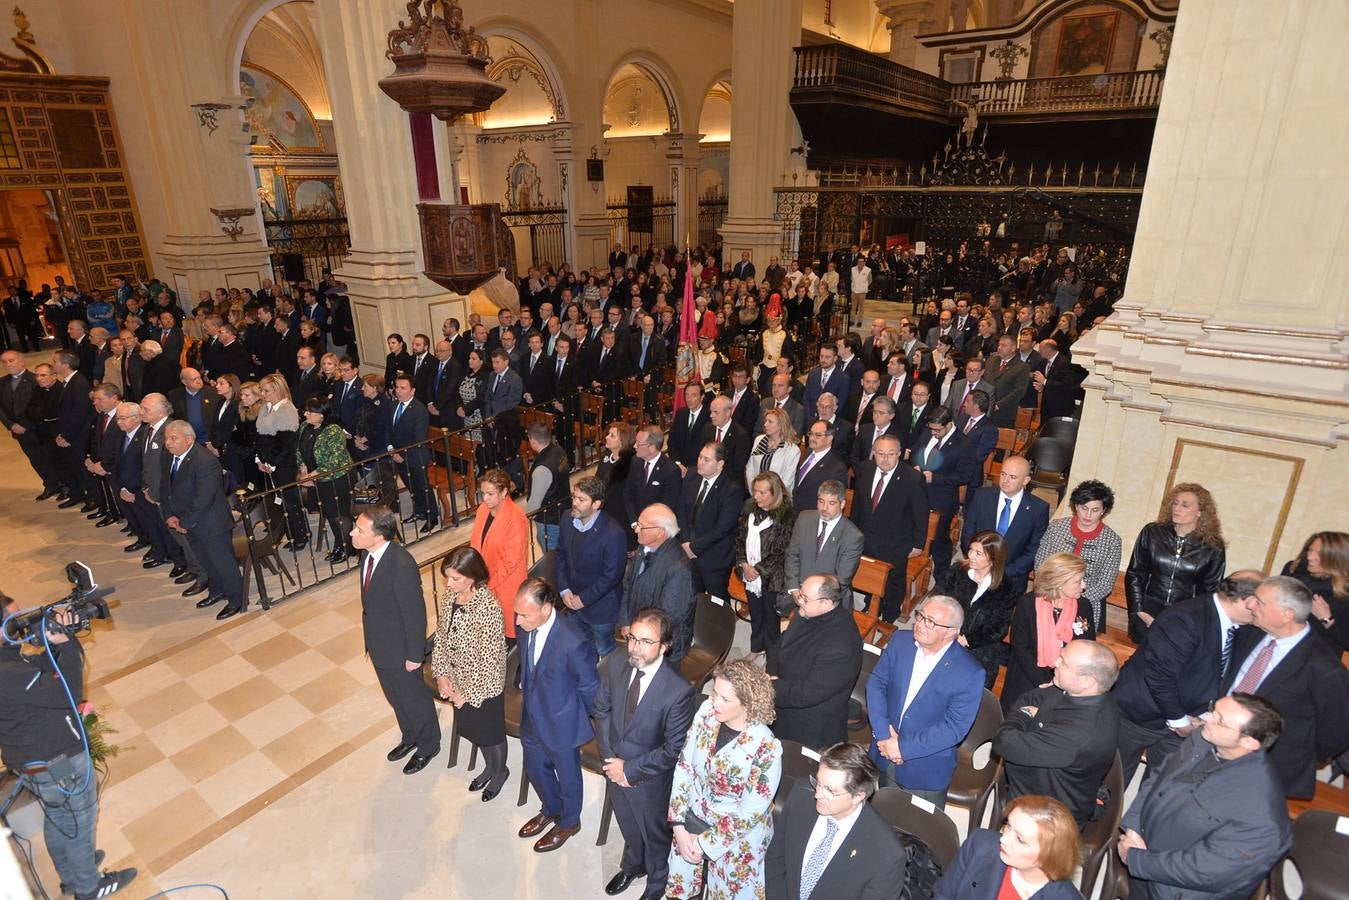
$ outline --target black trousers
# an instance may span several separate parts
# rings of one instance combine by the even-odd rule
[[[774,604],[776,597],[772,594],[762,596],[747,591],[746,596],[749,609],[751,633],[750,638],[750,650],[755,653],[766,652],[779,642],[781,633],[781,621]]]
[[[387,701],[392,708],[401,731],[401,743],[415,743],[418,755],[431,756],[439,752],[441,732],[431,691],[425,682],[420,668],[410,672],[401,666],[397,669],[375,668],[379,684]]]
[[[414,515],[425,515],[436,516],[428,500],[430,492],[425,462],[413,462],[405,456],[403,463],[397,464],[398,473],[409,493],[412,500]]]
[[[62,447],[53,443],[52,447],[56,470],[62,484],[70,497],[79,500],[88,499],[86,478],[88,474],[83,465],[85,454],[83,448],[74,446]]]
[[[234,555],[230,532],[205,536],[189,531],[188,536],[189,545],[199,564],[206,570],[207,582],[212,596],[223,595],[231,608],[239,608],[242,604],[242,578],[239,565]]]
[[[623,872],[630,874],[643,872],[647,874],[646,888],[642,895],[643,900],[659,900],[664,896],[668,873],[668,865],[673,828],[667,817],[672,778],[668,775],[631,788],[623,788],[606,781],[609,799],[625,843],[621,866]]]
[[[333,534],[333,549],[347,548],[349,544],[349,535],[351,519],[351,489],[345,474],[331,480],[317,482],[317,493],[323,517],[328,524]]]
[[[310,536],[308,516],[304,509],[299,489],[291,486],[281,492],[284,509],[286,513],[288,537],[293,541],[308,540]],[[298,474],[298,467],[278,467],[270,476],[269,488],[289,484],[295,481]]]
[[[1139,765],[1142,752],[1147,749],[1149,767],[1154,771],[1172,753],[1178,749],[1183,739],[1166,726],[1159,730],[1145,728],[1121,716],[1119,721],[1118,748],[1125,788],[1127,789]]]
[[[55,491],[61,489],[62,483],[52,455],[45,449],[41,440],[32,430],[28,430],[24,434],[15,436],[17,442],[42,482],[44,489]]]

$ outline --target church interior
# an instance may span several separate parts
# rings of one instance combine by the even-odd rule
[[[1028,488],[1057,518],[1074,514],[1069,491],[1088,478],[1110,485],[1109,525],[1124,542],[1097,636],[1123,662],[1135,653],[1125,575],[1137,536],[1179,486],[1201,484],[1221,514],[1228,567],[1276,575],[1317,534],[1349,532],[1349,130],[1349,4],[1336,0],[494,0],[23,0],[0,26],[0,295],[66,284],[112,297],[122,282],[176,297],[190,320],[203,297],[289,293],[298,284],[341,284],[350,337],[331,336],[362,376],[393,374],[392,336],[437,336],[540,312],[529,285],[567,276],[561,316],[610,273],[651,266],[650,298],[683,321],[684,275],[696,258],[715,297],[739,260],[793,288],[837,272],[835,307],[791,325],[802,363],[789,371],[798,392],[819,352],[854,331],[867,344],[885,328],[936,334],[956,304],[1029,296],[1045,267],[1066,265],[1088,283],[1049,315],[1069,314],[1074,381],[1055,413],[1040,408],[1034,381],[978,484],[998,485],[999,460],[1024,455],[1034,463]],[[469,789],[471,743],[451,746],[452,705],[436,701],[446,748],[412,778],[383,759],[399,732],[368,658],[358,558],[325,535],[325,507],[309,502],[315,545],[277,546],[287,518],[279,491],[239,489],[233,537],[248,611],[223,623],[122,547],[121,535],[31,497],[46,487],[15,440],[0,440],[0,498],[8,527],[0,589],[28,609],[64,596],[66,563],[79,559],[112,588],[112,615],[85,634],[84,696],[115,752],[98,762],[98,843],[108,869],[139,871],[125,896],[332,897],[595,898],[622,863],[624,839],[605,799],[605,775],[586,768],[580,836],[561,852],[538,854],[514,834],[536,809],[518,734],[509,743],[505,796],[485,805]],[[482,487],[484,431],[431,426],[424,501],[378,483],[354,499],[407,510],[402,540],[420,565],[429,629],[435,627],[445,554],[471,541]],[[603,465],[608,421],[669,422],[687,402],[659,378],[519,420],[564,423],[573,479]],[[1315,796],[1288,801],[1292,823],[1327,810],[1336,819],[1304,846],[1336,860],[1320,894],[1313,865],[1262,882],[1257,897],[1341,897],[1349,878],[1349,792],[1340,749],[1318,760]],[[7,804],[0,895],[56,897],[59,873],[43,847],[43,808],[25,795]],[[868,643],[906,639],[917,603],[937,584],[930,555],[936,512],[896,621],[865,601],[856,615]],[[1113,832],[1084,857],[1087,899],[1129,896]],[[718,663],[752,652],[744,583],[737,574],[722,605],[732,609]],[[984,801],[947,804],[953,835],[1000,823]],[[756,334],[715,345],[729,366],[759,361]],[[960,750],[992,791],[999,763],[986,744]],[[66,347],[55,328],[23,358],[30,370]],[[427,31],[446,41],[454,65],[422,67]],[[540,571],[551,553],[531,524],[527,563]],[[1115,801],[1115,816],[1142,791],[1146,765]],[[1061,323],[1035,321],[1035,340],[1065,340]],[[22,328],[5,305],[5,346],[18,349]],[[669,372],[700,335],[678,330]],[[872,273],[858,294],[852,265],[859,248]],[[1012,307],[995,334],[1019,335]],[[539,448],[524,442],[522,480]]]

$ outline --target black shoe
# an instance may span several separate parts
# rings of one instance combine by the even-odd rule
[[[99,509],[98,505],[86,499],[80,509],[80,513],[89,513]]]
[[[499,784],[494,787],[490,786],[485,787],[480,797],[481,802],[489,802],[499,795],[503,786],[509,778],[510,771],[508,768],[503,771]]]
[[[116,517],[106,516],[95,523],[95,527],[100,528],[105,528],[117,523],[119,521]]]
[[[423,530],[428,531],[433,530],[439,526],[440,522],[439,518],[434,516],[429,518],[424,522]]]
[[[185,572],[173,578],[174,584],[191,584],[197,581],[197,579],[195,575],[189,572]]]
[[[142,566],[145,569],[153,569],[168,564],[168,560],[151,556],[143,561]]]
[[[242,607],[234,607],[228,605],[216,614],[216,620],[225,620],[243,612],[244,611]]]
[[[208,591],[208,585],[197,580],[181,593],[183,597],[190,597]]]
[[[48,488],[44,488],[44,490],[34,499],[39,502],[44,501],[53,497],[59,496],[59,491]]]
[[[389,761],[394,762],[401,760],[416,749],[415,743],[409,743],[403,742],[398,745],[389,752],[386,757]]]
[[[134,881],[137,875],[137,871],[134,867],[116,871],[105,871],[102,875],[94,892],[86,895],[75,894],[77,900],[100,900],[118,892]]]
[[[201,609],[207,608],[216,603],[227,599],[222,595],[218,595],[216,596],[208,596],[196,602],[196,608]]]
[[[175,579],[183,575],[188,571],[184,565],[175,563],[172,568],[169,574],[170,577]]]
[[[58,504],[58,508],[65,509],[74,507],[79,505],[83,502],[77,498],[70,497]]]
[[[149,548],[150,546],[149,542],[138,538],[134,543],[124,548],[124,552],[129,553],[134,553]]]
[[[96,850],[94,860],[96,867],[102,864],[105,857],[105,851],[101,850]],[[65,882],[60,882],[60,891],[62,895],[74,894],[73,892]]]
[[[132,531],[129,524],[125,524],[118,530],[124,534],[131,534]]]
[[[423,755],[414,753],[403,768],[403,773],[407,775],[415,774],[425,768],[430,761],[437,754]]]
[[[307,538],[290,542],[285,548],[288,552],[297,553],[302,552],[308,545],[309,542]]]
[[[95,508],[94,512],[87,513],[86,518],[91,521],[103,518],[107,516],[107,514],[102,508]]]
[[[344,548],[340,548],[325,556],[325,561],[330,564],[336,564],[345,560],[350,556]]]
[[[468,789],[471,792],[477,792],[482,790],[488,786],[492,780],[493,776],[490,772],[485,771],[470,782]]]
[[[629,873],[621,870],[605,885],[605,893],[611,896],[616,896],[626,891],[633,882],[640,877],[644,877],[645,873]]]

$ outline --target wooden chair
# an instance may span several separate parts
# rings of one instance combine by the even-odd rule
[[[868,599],[864,610],[855,612],[855,618],[864,641],[883,647],[896,630],[894,626],[880,618],[880,607],[885,595],[887,580],[892,569],[892,564],[864,555],[860,560],[858,569],[853,578],[852,589],[867,595]]]
[[[646,384],[639,378],[630,378],[622,381],[623,403],[625,409],[632,408],[641,411],[644,405]]]
[[[729,357],[730,361],[733,366],[742,365],[746,365],[746,347],[735,345],[730,348],[729,353]]]
[[[1001,769],[1001,761],[992,755],[991,741],[1003,719],[999,698],[985,688],[976,719],[969,732],[958,748],[958,759],[951,783],[947,790],[947,804],[967,810],[970,816],[970,828],[981,827]]]
[[[960,845],[960,838],[955,824],[944,812],[937,810],[933,804],[919,798],[899,787],[886,787],[876,790],[870,801],[872,808],[895,830],[918,838],[931,849],[936,860],[943,870],[947,869],[955,857]]]
[[[843,512],[843,516],[846,518],[850,518],[854,497],[854,490],[851,488],[847,488],[845,492],[845,502]]]
[[[1028,432],[1033,430],[1032,425],[1036,418],[1038,413],[1038,400],[1036,407],[1019,407],[1016,414],[1015,427],[1018,430]]]
[[[908,621],[914,609],[926,594],[933,570],[933,564],[931,556],[931,548],[940,519],[940,513],[930,512],[924,546],[921,555],[906,560],[906,595],[901,606],[899,621],[904,622]]]
[[[601,458],[604,452],[603,445],[605,435],[604,410],[604,398],[600,395],[584,391],[580,395],[581,414],[574,422],[575,442],[580,459],[576,463],[578,468],[587,466]]]
[[[1110,797],[1096,820],[1088,823],[1082,834],[1082,869],[1080,889],[1086,896],[1091,896],[1099,875],[1104,869],[1108,884],[1113,879],[1112,866],[1119,859],[1113,850],[1123,812],[1125,787],[1122,776],[1122,767],[1117,753],[1103,785]]]
[[[428,482],[438,499],[441,509],[441,521],[449,522],[452,518],[451,512],[450,489],[451,481],[448,458],[443,466],[437,455],[446,445],[447,429],[439,426],[429,426],[427,437],[433,441],[432,447],[433,451],[427,469]]]
[[[687,653],[680,663],[680,672],[693,687],[700,694],[716,667],[725,660],[730,651],[735,631],[736,617],[731,605],[727,600],[704,593],[698,597],[695,611],[693,641]]]
[[[1293,824],[1293,845],[1286,859],[1274,867],[1269,880],[1269,894],[1272,900],[1290,900],[1297,895],[1290,888],[1285,870],[1289,866],[1295,869],[1302,885],[1301,897],[1331,900],[1346,900],[1349,896],[1349,880],[1345,877],[1344,862],[1349,856],[1349,837],[1338,831],[1337,825],[1341,817],[1334,810],[1310,809],[1298,815]]]
[[[737,567],[732,567],[728,589],[729,598],[735,602],[734,606],[737,617],[744,621],[749,621],[749,611],[746,590]]]

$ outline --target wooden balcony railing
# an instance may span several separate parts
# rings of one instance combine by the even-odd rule
[[[796,47],[796,66],[792,90],[799,96],[817,92],[840,92],[901,107],[907,110],[955,120],[964,114],[952,101],[968,102],[978,97],[980,117],[1005,117],[1029,114],[1155,110],[1159,106],[1165,72],[1155,70],[956,84],[844,44]]]

